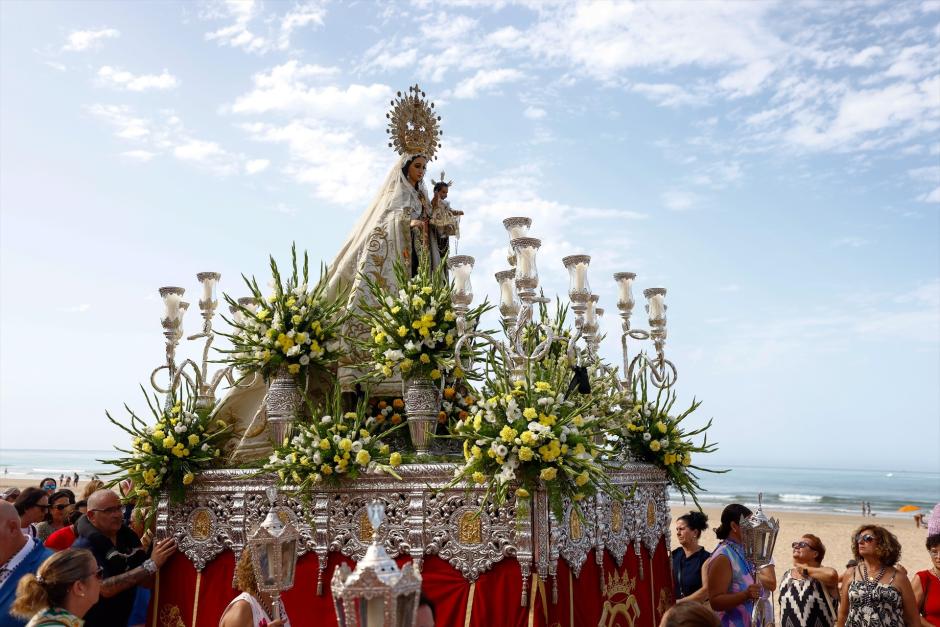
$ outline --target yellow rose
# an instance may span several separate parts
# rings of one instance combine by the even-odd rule
[[[537,443],[537,439],[534,433],[528,430],[523,431],[520,437],[523,444],[527,445],[531,445]]]
[[[320,468],[321,473],[324,475],[330,475],[334,472],[333,471],[332,467],[328,464],[322,464]]]
[[[190,485],[194,480],[194,474],[191,472],[187,472],[184,476],[182,480],[183,484],[186,485]]]
[[[419,361],[424,364],[429,364],[431,360],[430,359],[429,355],[425,353],[422,353],[419,358]]]
[[[550,481],[555,479],[557,475],[557,469],[553,467],[549,467],[543,469],[540,473],[540,478],[546,481]]]
[[[575,482],[577,486],[582,486],[586,484],[589,480],[589,476],[587,471],[584,471],[575,478]]]
[[[198,444],[200,439],[199,436],[195,435],[196,434],[192,434],[188,436],[188,443],[190,447],[194,446]]]
[[[391,454],[390,457],[389,462],[391,466],[395,467],[399,466],[402,462],[402,457],[400,453],[396,451]]]
[[[649,443],[649,447],[651,451],[656,452],[660,450],[661,446],[659,441],[657,440],[653,440]]]
[[[339,449],[345,452],[349,452],[352,448],[352,441],[348,438],[342,438],[338,444]]]
[[[436,380],[441,378],[441,374],[440,370],[436,369],[432,369],[430,373],[430,377],[435,380]]]
[[[324,451],[328,450],[330,447],[330,442],[328,439],[324,438],[325,439],[321,439],[319,444],[319,448]]]
[[[691,463],[692,459],[690,454],[686,453],[683,457],[682,460],[682,464],[683,466],[687,466],[691,465]]]
[[[356,463],[362,466],[367,466],[371,460],[371,455],[367,450],[363,449],[358,452],[356,456]]]
[[[517,497],[522,498],[527,498],[531,495],[530,494],[525,488],[518,488],[515,493]]]
[[[172,448],[176,445],[176,441],[172,434],[164,438],[162,443],[165,448]]]
[[[301,368],[300,364],[290,364],[288,367],[288,372],[291,374],[297,374],[299,373]]]
[[[532,449],[527,446],[522,446],[518,452],[518,456],[521,461],[530,461],[534,457],[534,453]]]

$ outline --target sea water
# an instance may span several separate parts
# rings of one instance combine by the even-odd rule
[[[914,505],[928,511],[940,500],[940,473],[898,471],[890,469],[864,470],[737,466],[722,474],[700,473],[700,483],[703,489],[697,496],[703,507],[720,507],[732,503],[756,505],[758,493],[763,493],[763,503],[769,509],[812,511],[831,513],[860,514],[863,500],[869,502],[873,513],[881,515],[912,515],[899,513],[898,509],[907,505]],[[673,502],[681,502],[679,495],[673,491],[670,496]]]
[[[720,507],[735,502],[755,506],[758,493],[763,493],[763,502],[770,509],[800,510],[833,513],[860,514],[862,501],[870,502],[873,513],[881,515],[899,515],[897,510],[906,505],[915,505],[929,511],[940,499],[940,474],[891,470],[862,470],[735,466],[722,474],[700,473],[700,482],[704,490],[697,495],[703,507]],[[40,478],[48,476],[58,478],[59,474],[79,473],[83,481],[96,474],[102,475],[114,469],[98,461],[121,456],[117,451],[0,449],[0,486],[4,475],[11,478]],[[681,496],[673,490],[670,495],[673,503],[682,503]]]

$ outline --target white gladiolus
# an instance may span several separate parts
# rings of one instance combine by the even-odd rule
[[[311,358],[307,355],[302,355],[299,360],[300,364],[305,366],[309,364]]]

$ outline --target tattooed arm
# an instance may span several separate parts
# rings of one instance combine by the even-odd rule
[[[109,577],[102,581],[100,589],[101,596],[108,598],[116,595],[134,586],[143,584],[148,587],[152,586],[152,575],[145,567],[141,566],[132,569],[124,573]],[[176,543],[173,539],[155,543],[151,558],[157,567],[161,567],[176,550]]]

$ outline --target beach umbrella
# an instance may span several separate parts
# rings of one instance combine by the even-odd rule
[[[920,510],[921,508],[917,506],[911,505],[906,505],[901,507],[896,511],[901,512],[911,512]]]

